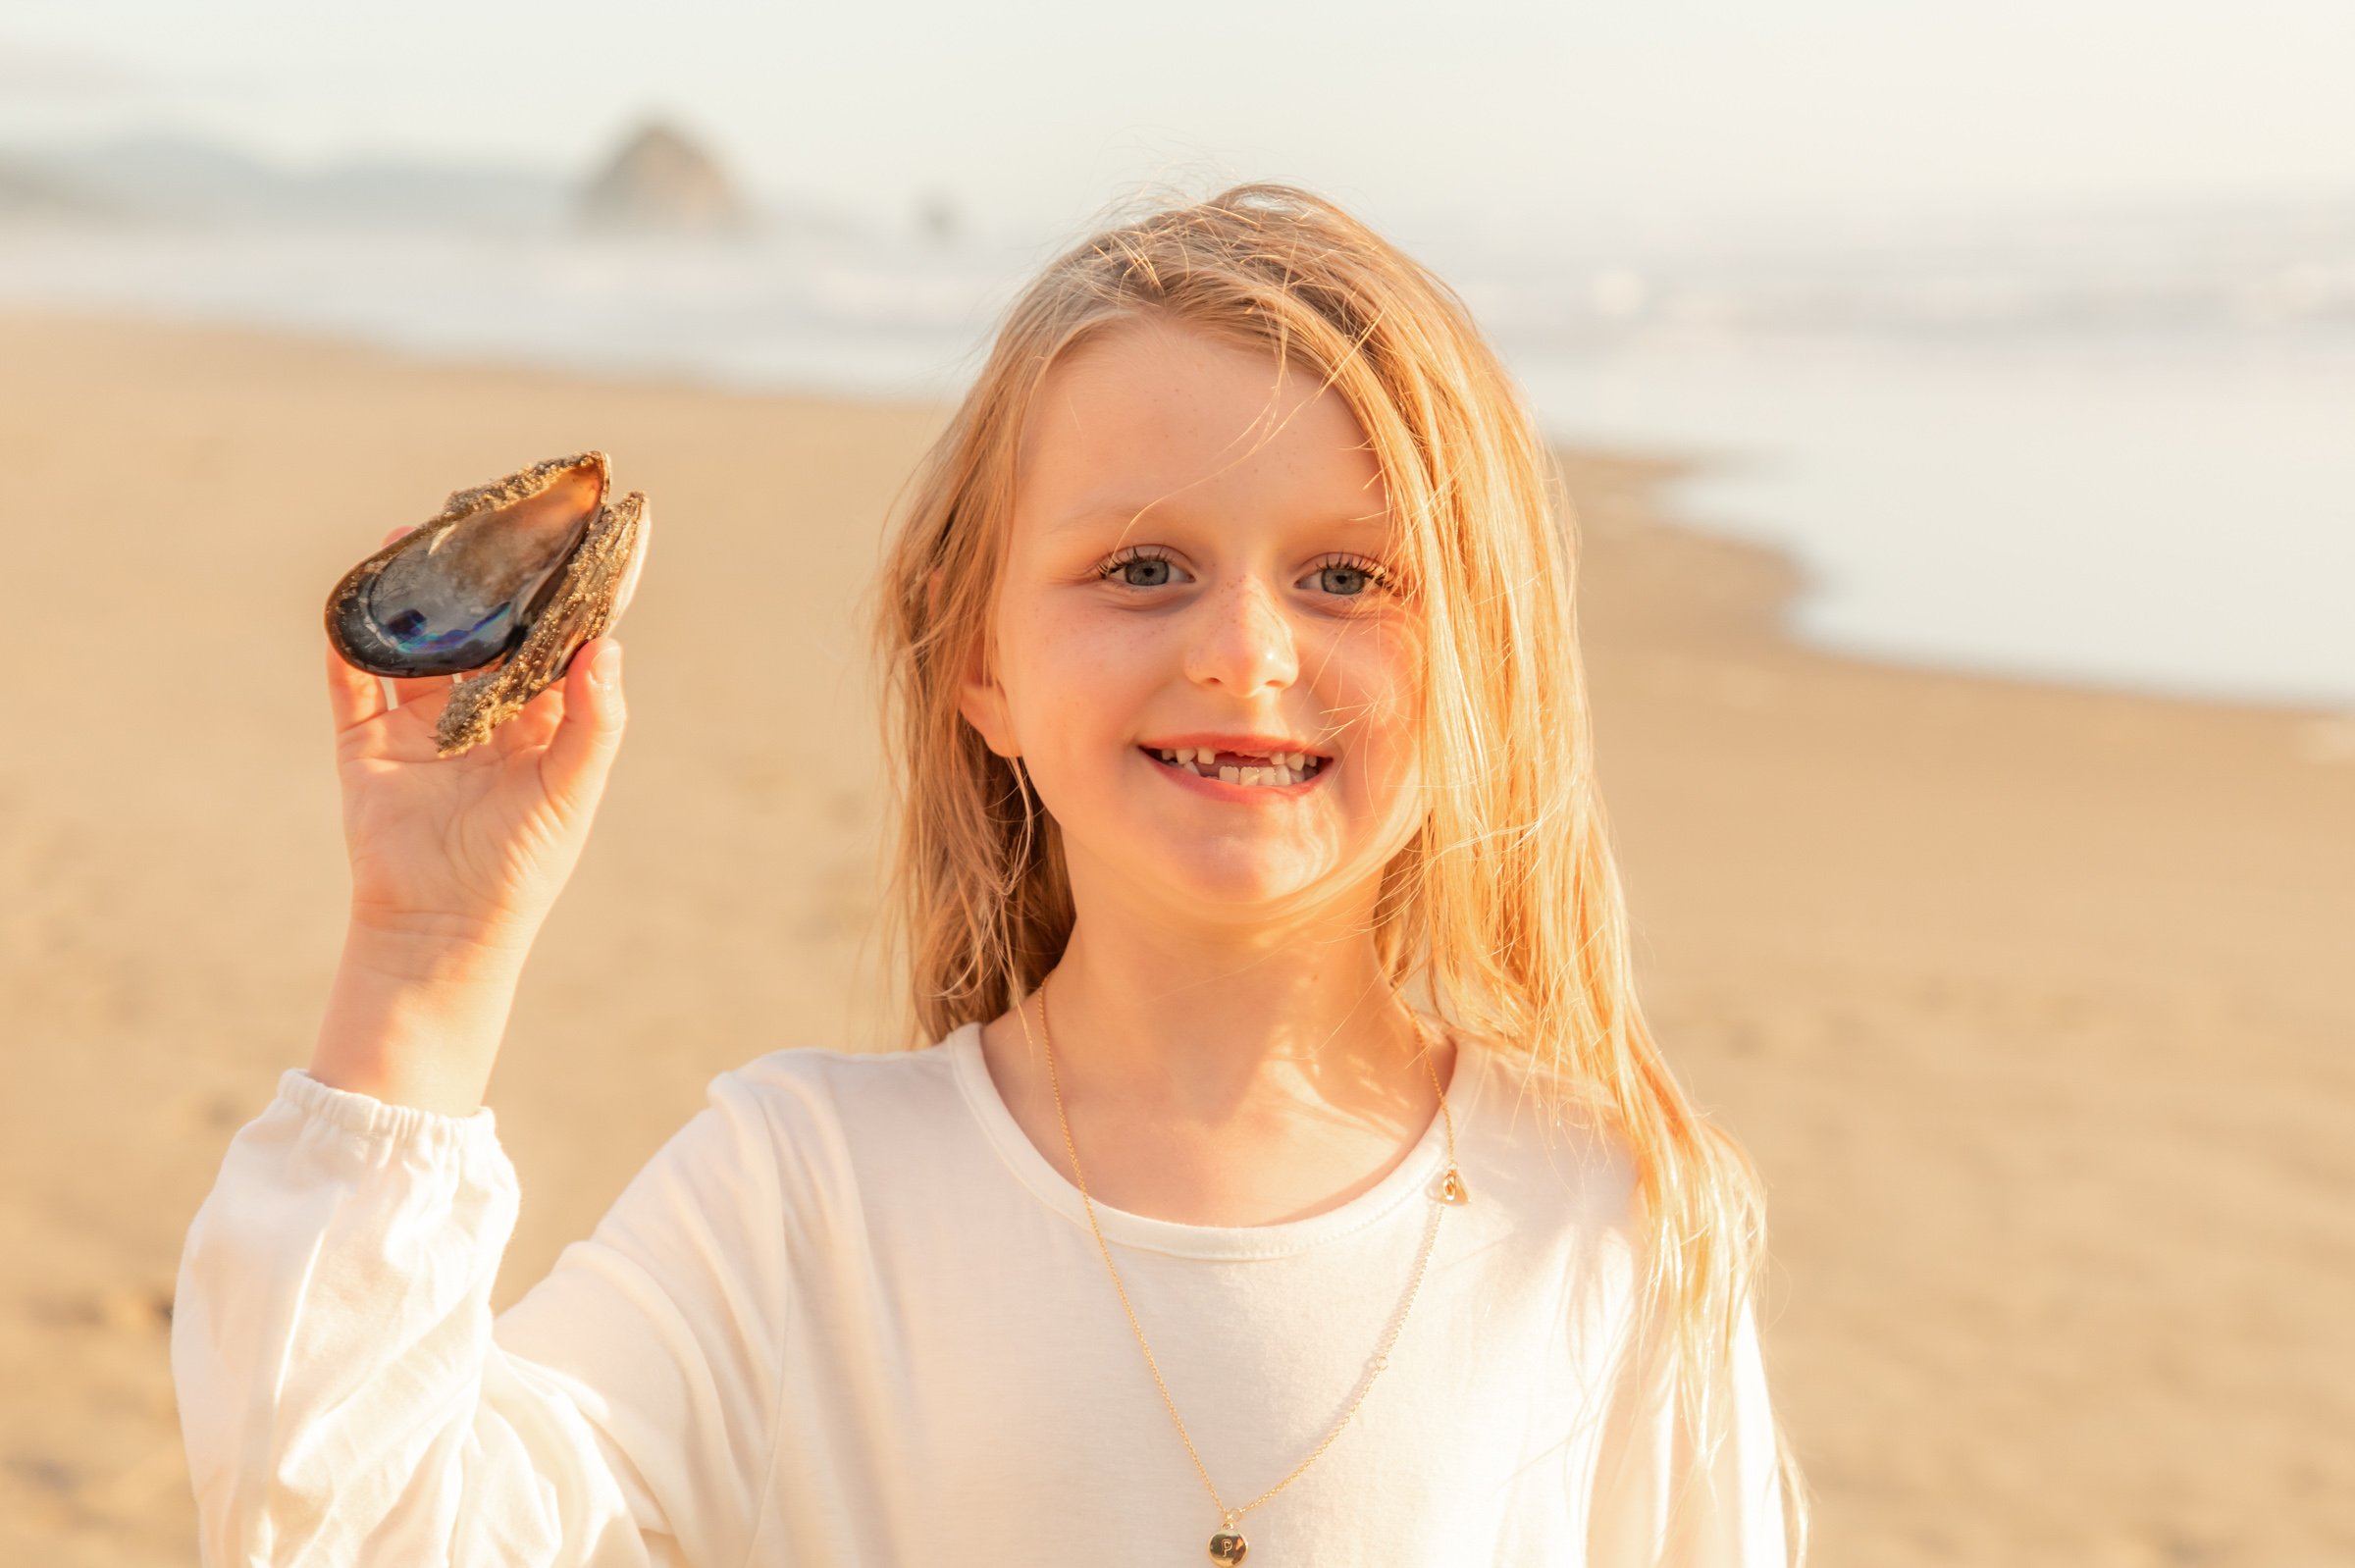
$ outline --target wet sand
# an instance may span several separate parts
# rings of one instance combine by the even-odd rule
[[[2355,720],[1898,669],[1795,648],[1775,628],[1799,578],[1782,558],[1673,526],[1665,461],[1571,454],[1588,562],[1581,597],[1606,790],[1638,925],[1648,1008],[1689,1084],[1749,1145],[1771,1184],[1770,1373],[1816,1488],[1819,1564],[2296,1564],[2355,1561]],[[497,1303],[512,1301],[698,1106],[709,1075],[780,1046],[885,1044],[884,984],[868,951],[878,754],[855,619],[884,516],[940,412],[449,366],[263,335],[0,318],[0,451],[13,602],[0,634],[0,1036],[8,1066],[0,1197],[0,1558],[70,1568],[193,1563],[193,1530],[165,1350],[178,1247],[231,1134],[306,1060],[340,938],[345,873],[316,651],[325,590],[392,525],[430,516],[447,489],[592,444],[660,506],[661,535],[627,623],[633,725],[589,853],[536,952],[490,1095],[526,1194]]]

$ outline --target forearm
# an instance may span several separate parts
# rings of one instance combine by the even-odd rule
[[[481,1107],[513,1001],[529,943],[495,945],[435,932],[379,930],[354,922],[347,936],[308,1072],[323,1083],[392,1103],[463,1118]]]

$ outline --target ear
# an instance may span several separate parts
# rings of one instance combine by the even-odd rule
[[[968,650],[959,669],[959,710],[994,754],[1010,758],[1020,756],[1005,693],[990,666],[987,656],[988,630],[986,625]],[[936,605],[940,585],[937,567],[927,583],[927,596]]]

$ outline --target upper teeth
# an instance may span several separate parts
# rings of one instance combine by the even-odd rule
[[[1225,782],[1248,785],[1289,785],[1306,776],[1312,754],[1292,752],[1282,752],[1269,755],[1266,765],[1217,765],[1217,775]],[[1163,760],[1183,765],[1202,764],[1215,766],[1219,753],[1214,747],[1161,749],[1158,754]]]

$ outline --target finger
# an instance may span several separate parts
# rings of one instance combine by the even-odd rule
[[[593,810],[601,797],[627,721],[621,672],[621,644],[608,635],[582,646],[564,679],[562,719],[541,761],[543,783],[550,798],[571,811]]]
[[[418,703],[434,703],[438,698],[445,696],[455,682],[455,676],[389,678],[387,683],[392,690],[394,699],[399,706],[405,707]]]
[[[327,655],[329,698],[335,728],[338,734],[382,715],[389,707],[380,678],[351,666],[336,652],[332,643],[327,643]]]
[[[560,680],[534,694],[517,712],[494,731],[493,741],[502,748],[502,754],[542,755],[559,731],[566,706],[567,681]]]

